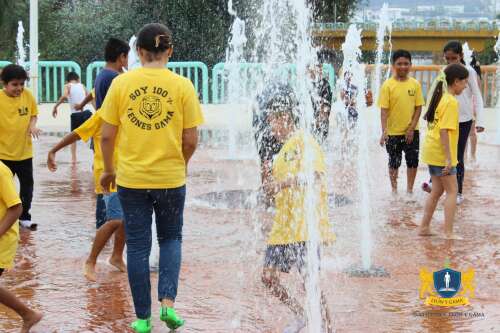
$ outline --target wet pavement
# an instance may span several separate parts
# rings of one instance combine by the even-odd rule
[[[322,289],[326,292],[336,332],[498,332],[500,325],[500,195],[499,180],[500,146],[480,144],[478,156],[480,163],[467,173],[465,187],[466,202],[458,208],[456,232],[464,237],[464,241],[447,241],[436,237],[418,238],[416,229],[422,215],[425,196],[418,188],[412,199],[391,196],[386,169],[386,153],[374,144],[370,149],[370,192],[372,200],[373,264],[384,269],[390,276],[366,278],[350,277],[346,270],[361,262],[357,198],[345,183],[346,168],[334,152],[328,152],[332,198],[330,212],[338,241],[324,252],[322,266]],[[266,291],[260,281],[265,235],[269,227],[269,214],[256,207],[259,173],[255,160],[229,160],[224,158],[225,150],[214,147],[201,147],[189,167],[188,193],[184,224],[183,263],[177,303],[178,312],[187,320],[183,332],[280,332],[293,318],[289,310]],[[35,169],[35,192],[32,213],[40,228],[35,232],[23,231],[14,270],[4,274],[0,281],[27,303],[45,313],[44,321],[32,332],[127,332],[134,315],[126,274],[115,271],[106,261],[111,247],[106,248],[98,263],[98,283],[88,283],[82,275],[82,266],[95,232],[94,201],[91,168],[91,151],[79,144],[80,163],[70,165],[69,149],[58,154],[59,170],[53,175],[45,167],[46,152],[58,139],[44,135],[36,144]],[[425,267],[430,271],[441,271],[447,258],[451,260],[451,267],[460,271],[475,268],[476,295],[469,306],[453,308],[435,308],[425,306],[419,296],[419,269]],[[18,332],[20,322],[15,314],[0,305],[0,332]],[[158,303],[154,302],[154,332],[167,332],[166,328],[158,319]],[[442,226],[443,210],[439,207],[432,225],[437,232]],[[419,171],[416,187],[429,177],[423,165]],[[284,278],[297,290],[297,274]],[[406,183],[402,167],[399,187],[402,193]],[[156,273],[152,273],[153,287],[156,282]],[[152,292],[155,301],[156,287]]]

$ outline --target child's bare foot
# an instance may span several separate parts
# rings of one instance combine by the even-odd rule
[[[430,231],[430,228],[422,228],[422,226],[419,230],[419,231],[418,235],[424,237],[428,237],[436,235]]]
[[[31,328],[37,324],[39,322],[40,322],[43,317],[41,313],[33,311],[31,311],[31,313],[24,317],[23,318],[23,325],[21,331],[21,333],[29,333]]]
[[[455,234],[444,234],[440,237],[448,240],[463,240],[463,237],[459,236]]]
[[[115,267],[120,271],[122,272],[126,272],[127,268],[125,263],[124,262],[122,257],[116,258],[111,257],[108,262],[109,262],[109,264]]]
[[[96,277],[95,264],[96,266],[95,262],[92,262],[86,261],[84,265],[84,275],[87,279],[88,280],[92,282],[96,282],[97,281]]]

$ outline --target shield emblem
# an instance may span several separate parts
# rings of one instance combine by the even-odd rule
[[[461,286],[461,272],[459,272],[448,268],[437,272],[433,273],[434,282],[434,286],[437,293],[443,298],[451,298],[457,294]]]

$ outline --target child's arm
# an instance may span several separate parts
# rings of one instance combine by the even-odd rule
[[[380,141],[380,145],[383,146],[384,146],[388,138],[387,131],[387,125],[388,115],[389,109],[385,108],[381,108],[381,123],[382,133]]]
[[[79,110],[82,111],[85,106],[86,105],[91,102],[94,100],[92,99],[94,99],[92,94],[88,94],[81,103],[75,105],[74,108],[75,110]]]
[[[440,140],[444,150],[446,158],[446,165],[443,171],[443,175],[448,175],[452,167],[451,164],[452,159],[451,158],[451,153],[449,143],[449,136],[448,129],[441,129],[440,132]]]
[[[198,141],[198,134],[197,127],[192,127],[194,128],[188,128],[183,130],[182,137],[182,150],[185,162],[187,168],[189,161],[193,155],[197,147]]]
[[[55,160],[56,154],[58,151],[67,146],[81,139],[79,135],[74,132],[72,132],[68,134],[48,152],[47,165],[48,169],[52,172],[55,172],[57,169],[57,164]]]
[[[421,114],[422,108],[422,106],[416,106],[415,109],[411,123],[406,133],[406,142],[410,145],[413,141],[414,137],[414,133]]]
[[[32,116],[30,119],[29,127],[29,131],[28,135],[31,135],[34,139],[38,139],[38,137],[41,133],[42,131],[36,126],[37,122],[37,116]]]
[[[115,142],[118,130],[118,127],[107,122],[103,121],[102,125],[102,129],[101,148],[103,158],[104,166],[104,170],[101,176],[100,182],[103,189],[105,193],[109,193],[110,189],[116,186],[115,180],[116,178],[113,160],[114,156]]]
[[[59,99],[55,106],[54,106],[52,114],[54,118],[57,117],[57,113],[58,113],[57,109],[59,106],[60,105],[67,100],[69,96],[70,90],[69,84],[66,84],[63,91],[63,94]]]
[[[18,204],[8,208],[4,216],[0,221],[0,237],[2,237],[12,226],[19,218],[22,213],[22,204]]]

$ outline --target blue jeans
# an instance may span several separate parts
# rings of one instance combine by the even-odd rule
[[[168,299],[174,301],[177,295],[178,282],[181,262],[181,252],[183,217],[186,190],[185,186],[172,189],[131,189],[118,186],[118,194],[123,210],[126,236],[127,252],[127,265],[129,282],[135,307],[136,316],[141,319],[148,319],[151,315],[151,289],[149,259],[152,243],[152,215],[154,209],[156,220],[157,236],[160,250],[158,292],[159,300]]]
[[[96,197],[96,229],[98,229],[103,225],[105,224],[107,220],[106,215],[106,206],[104,200],[104,195],[102,194],[97,194]]]

